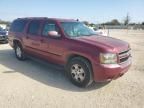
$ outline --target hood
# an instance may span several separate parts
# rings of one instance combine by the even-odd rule
[[[0,31],[0,35],[6,35],[6,32],[2,31]]]
[[[110,51],[114,52],[114,51],[118,53],[129,49],[129,44],[126,42],[121,40],[106,36],[102,36],[97,35],[93,36],[88,36],[90,37],[86,36],[78,38],[77,39],[82,42],[83,42],[96,46],[98,48],[103,49],[101,50],[112,52]]]

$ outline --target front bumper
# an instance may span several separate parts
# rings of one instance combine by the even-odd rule
[[[8,39],[8,37],[6,36],[0,36],[0,41],[7,41]]]
[[[94,63],[93,65],[93,69],[94,79],[96,82],[101,82],[110,81],[114,79],[116,79],[120,77],[125,73],[127,72],[130,67],[132,63],[131,57],[129,57],[129,59],[125,62],[121,64],[98,64]]]

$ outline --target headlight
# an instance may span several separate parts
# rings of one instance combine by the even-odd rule
[[[106,53],[101,53],[100,56],[100,63],[103,64],[116,64],[117,62],[117,55],[112,53],[108,53],[104,54]]]

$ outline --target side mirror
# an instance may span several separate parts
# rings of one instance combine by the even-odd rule
[[[61,37],[60,33],[59,35],[57,31],[49,31],[48,34],[48,36],[55,38],[57,38]]]

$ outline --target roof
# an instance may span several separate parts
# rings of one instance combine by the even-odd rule
[[[16,18],[18,19],[22,19],[35,20],[53,20],[62,22],[65,21],[63,22],[68,21],[78,21],[74,19],[66,19],[58,18],[54,18],[42,17],[27,17],[25,18]]]

